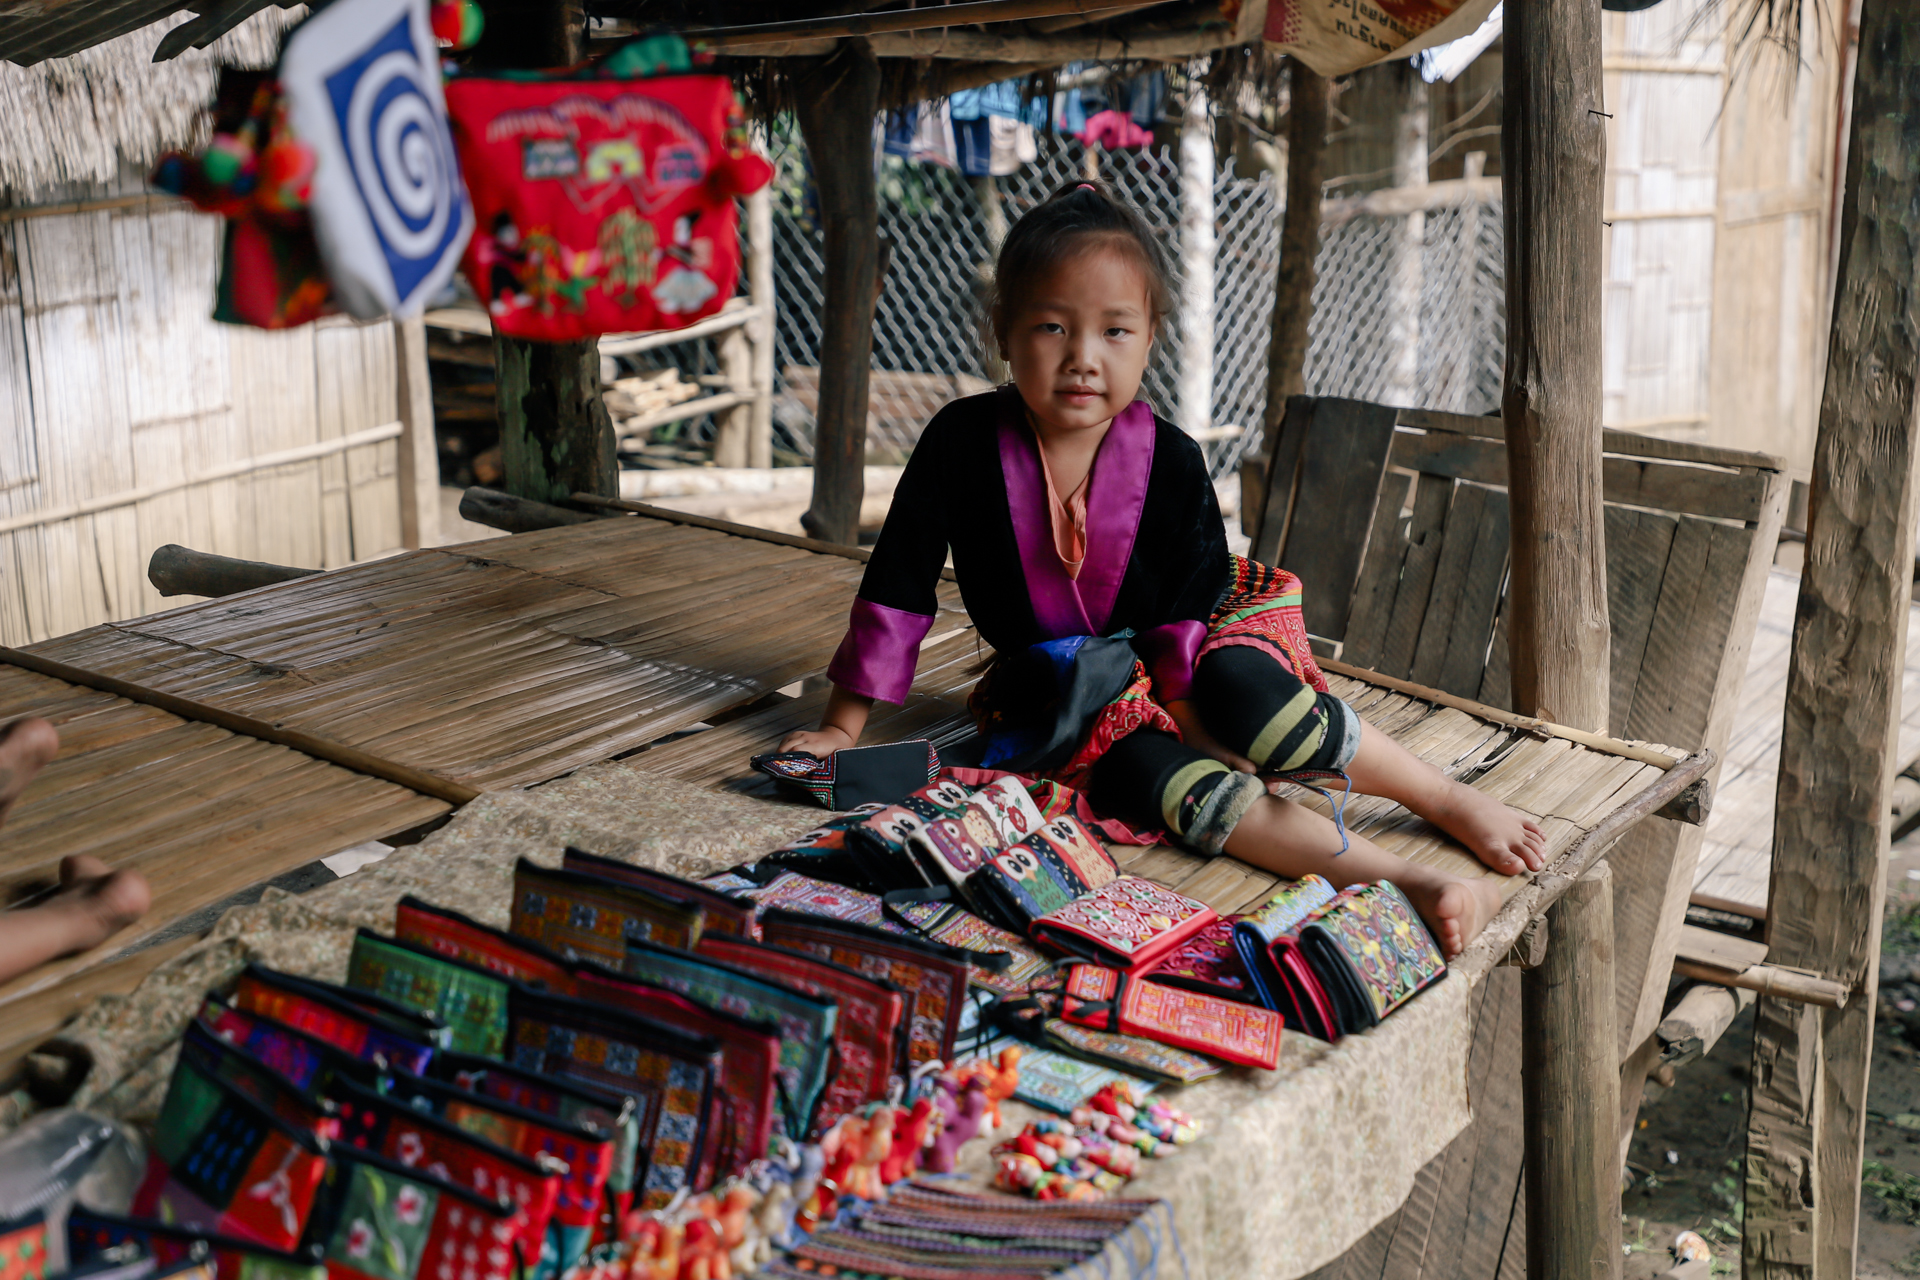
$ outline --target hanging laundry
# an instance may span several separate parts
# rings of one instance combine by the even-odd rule
[[[1023,80],[1009,79],[980,88],[957,92],[950,97],[951,117],[956,121],[974,120],[984,116],[1019,121],[1036,128],[1044,126],[1048,118],[1048,102],[1044,96],[1030,97],[1024,94]]]
[[[1033,127],[1023,121],[994,116],[989,118],[990,141],[989,173],[995,176],[1007,176],[1017,173],[1026,164],[1034,163],[1038,157],[1037,138]]]
[[[1080,136],[1087,143],[1100,145],[1108,149],[1141,148],[1151,145],[1153,136],[1150,130],[1142,128],[1123,112],[1108,109],[1089,117]]]
[[[1128,115],[1136,125],[1149,129],[1167,119],[1165,109],[1168,96],[1167,82],[1164,70],[1158,70],[1131,78],[1121,87],[1120,98]]]
[[[986,176],[992,172],[992,127],[990,118],[984,116],[971,120],[954,122],[952,127],[959,170],[968,177]]]

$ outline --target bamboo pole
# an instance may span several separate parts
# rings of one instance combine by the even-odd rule
[[[1506,12],[1503,144],[1507,338],[1502,410],[1509,453],[1512,565],[1508,605],[1513,702],[1517,710],[1586,729],[1605,730],[1609,712],[1609,628],[1602,483],[1601,248],[1605,149],[1599,8],[1582,0],[1544,0]]]
[[[439,475],[437,446],[424,321],[418,317],[392,322],[398,377],[396,395],[402,430],[398,443],[398,482],[402,546],[408,550],[439,545]]]
[[[1796,613],[1781,748],[1767,919],[1768,960],[1843,984],[1856,994],[1841,1010],[1808,1009],[1765,996],[1757,1001],[1743,1237],[1745,1275],[1756,1280],[1851,1276],[1858,1231],[1867,1086],[1877,999],[1879,938],[1890,836],[1888,792],[1896,769],[1902,664],[1908,629],[1920,447],[1920,236],[1911,213],[1920,202],[1920,0],[1866,0],[1862,7],[1827,369],[1809,496],[1809,535]]]
[[[813,498],[801,522],[813,538],[850,545],[856,543],[863,491],[873,324],[879,283],[878,206],[873,163],[873,121],[878,108],[880,67],[864,40],[847,40],[836,54],[813,63],[793,81],[796,113],[816,177],[824,232],[824,255],[820,381],[816,416]]]
[[[693,30],[682,33],[692,45],[719,50],[796,38],[815,39],[849,37],[1070,15],[1119,12],[1150,7],[1165,0],[974,0],[957,4],[835,17],[819,17]]]
[[[1611,869],[1599,861],[1583,873],[1547,911],[1548,942],[1543,963],[1522,973],[1522,1076],[1526,1123],[1527,1274],[1531,1280],[1598,1280],[1619,1276],[1622,1262],[1617,1165],[1619,1074],[1616,1052]]]
[[[759,314],[749,329],[752,342],[751,382],[754,396],[748,434],[747,466],[758,468],[772,467],[772,407],[775,376],[776,302],[773,256],[773,223],[771,189],[763,188],[748,198],[747,207],[749,296],[752,306]]]

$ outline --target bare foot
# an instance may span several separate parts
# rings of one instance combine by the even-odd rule
[[[1406,894],[1427,925],[1444,956],[1450,961],[1464,949],[1499,909],[1501,901],[1498,885],[1488,879],[1464,880],[1426,868],[1416,868],[1418,873],[1399,876],[1395,882]]]
[[[1496,799],[1450,778],[1436,800],[1417,812],[1464,844],[1484,865],[1503,875],[1515,875],[1544,868],[1545,835],[1535,823]]]
[[[151,903],[151,888],[140,873],[130,870],[115,871],[99,859],[88,855],[71,855],[63,858],[58,869],[62,891],[46,904],[49,909],[70,911],[74,918],[78,950],[96,945],[144,915]]]
[[[0,730],[0,821],[4,819],[11,806],[39,772],[57,754],[59,743],[57,732],[48,721],[37,717],[14,721]]]

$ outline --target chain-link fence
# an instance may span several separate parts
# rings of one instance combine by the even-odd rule
[[[1474,203],[1427,211],[1413,229],[1404,215],[1331,218],[1324,227],[1305,380],[1312,392],[1470,413],[1488,412],[1498,404],[1504,329],[1499,205]],[[880,231],[890,253],[874,325],[868,452],[875,463],[901,461],[932,414],[954,397],[983,389],[1000,374],[989,365],[977,322],[996,229],[1005,227],[1053,191],[1087,173],[1087,151],[1077,140],[1045,136],[1038,160],[1011,177],[971,180],[945,167],[887,159],[880,170]],[[1225,475],[1257,444],[1265,397],[1268,337],[1279,246],[1278,192],[1270,174],[1238,178],[1228,164],[1216,178],[1215,315],[1211,423],[1242,428],[1207,443],[1215,475]],[[822,237],[802,144],[791,130],[773,136],[776,323],[776,452],[800,461],[809,458],[818,387],[823,258]],[[1166,151],[1102,151],[1098,171],[1143,210],[1179,261],[1179,174],[1175,157]],[[1141,393],[1164,416],[1178,419],[1176,390],[1184,340],[1178,322],[1162,327]],[[1418,292],[1417,361],[1404,358],[1411,339],[1404,302]],[[674,359],[700,374],[711,361],[701,342]]]

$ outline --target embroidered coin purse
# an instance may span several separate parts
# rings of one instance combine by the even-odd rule
[[[929,785],[936,779],[941,765],[931,740],[921,739],[903,742],[841,749],[830,753],[826,760],[802,751],[754,755],[749,762],[753,768],[809,796],[824,808],[843,812],[868,803],[887,804]]]
[[[614,1162],[614,1140],[611,1129],[568,1122],[442,1082],[395,1072],[387,1096],[406,1106],[438,1116],[466,1131],[531,1160],[549,1157],[563,1165],[545,1239],[555,1262],[554,1275],[564,1274],[586,1252]]]
[[[131,1203],[135,1215],[188,1224],[277,1249],[293,1249],[302,1238],[327,1163],[326,1144],[304,1128],[288,1122],[238,1088],[183,1059],[177,1062],[155,1129],[146,1174]]]
[[[338,1120],[334,1107],[319,1093],[300,1086],[245,1049],[220,1038],[198,1020],[189,1022],[182,1036],[178,1063],[207,1077],[216,1078],[252,1098],[282,1120],[319,1138],[331,1140],[337,1134]]]
[[[865,891],[878,890],[861,854],[848,845],[848,831],[868,816],[887,807],[883,803],[859,806],[852,811],[832,819],[764,855],[750,869],[755,875],[769,880],[779,869],[788,869],[813,879]]]
[[[945,883],[945,877],[935,881],[922,870],[916,856],[908,851],[911,840],[925,831],[928,823],[957,816],[969,798],[966,789],[955,782],[933,782],[863,818],[847,830],[847,847],[861,860],[866,881],[884,891],[919,887],[929,883]]]
[[[1218,918],[1156,962],[1145,976],[1156,982],[1243,1003],[1262,1004],[1242,961],[1233,944],[1234,930],[1240,916]]]
[[[510,1201],[488,1197],[427,1172],[342,1144],[333,1151],[304,1244],[322,1253],[330,1280],[438,1280],[442,1267],[464,1280],[470,1269],[474,1280],[508,1280],[513,1273],[520,1212]]]
[[[775,1113],[780,1046],[779,1029],[771,1022],[752,1021],[700,1006],[678,994],[588,965],[581,965],[575,979],[582,998],[616,1007],[722,1043],[721,1087],[716,1091],[720,1123],[698,1185],[709,1185],[716,1176],[733,1176],[767,1153]]]
[[[757,936],[752,903],[701,884],[647,868],[592,854],[570,846],[563,853],[562,869],[593,875],[646,890],[662,896],[681,899],[701,906],[706,911],[702,933],[718,933],[749,937]]]
[[[951,1060],[965,1002],[969,973],[966,951],[848,921],[817,918],[771,909],[761,916],[765,942],[826,959],[868,976],[891,981],[912,997],[907,1013],[907,1055],[911,1064]]]
[[[382,1069],[375,1063],[356,1056],[337,1046],[262,1015],[246,1013],[210,996],[204,999],[194,1023],[225,1043],[239,1047],[302,1090],[322,1092],[331,1079],[344,1078],[371,1085],[378,1080]]]
[[[835,1002],[839,1010],[834,1033],[837,1062],[816,1114],[815,1123],[823,1129],[867,1102],[887,1096],[891,1082],[903,1071],[905,1027],[911,998],[891,982],[873,978],[819,956],[768,943],[704,938],[699,953],[743,970]]]
[[[651,942],[686,950],[696,945],[704,925],[704,908],[695,903],[595,875],[540,866],[523,857],[516,864],[510,929],[513,934],[530,939],[566,958],[592,960],[613,968],[622,964],[629,941]]]
[[[190,1260],[203,1260],[210,1274],[222,1280],[238,1280],[242,1277],[271,1277],[275,1280],[328,1280],[325,1266],[313,1257],[265,1247],[187,1225],[101,1213],[76,1202],[68,1214],[66,1225],[69,1266],[77,1273],[83,1266],[89,1269],[109,1251],[122,1252],[122,1246],[135,1245],[141,1257],[157,1261],[164,1271]]]
[[[508,980],[477,967],[360,928],[356,934],[348,962],[346,985],[437,1016],[446,1025],[450,1049],[490,1057],[501,1057],[506,1037]]]
[[[1446,962],[1427,928],[1402,890],[1388,881],[1348,889],[1300,929],[1300,948],[1330,997],[1342,1034],[1369,1029],[1423,990],[1446,977]]]
[[[1141,974],[1217,920],[1217,914],[1204,904],[1141,877],[1121,876],[1095,891],[1074,900],[1036,922],[1032,930],[1035,940],[1100,964]]]
[[[1029,933],[1040,919],[1067,906],[1090,890],[1043,830],[1035,833],[996,852],[968,883],[971,897],[984,912],[1014,932]]]
[[[1268,1069],[1277,1068],[1283,1024],[1274,1011],[1156,984],[1095,964],[1070,965],[1062,997],[1061,1017],[1066,1022],[1103,1031],[1141,1036],[1234,1063]]]
[[[461,914],[406,895],[396,907],[395,940],[421,947],[528,985],[570,994],[571,979],[565,960],[528,939],[487,926]]]
[[[241,1012],[263,1015],[341,1048],[365,1060],[421,1074],[441,1044],[445,1032],[437,1017],[398,1006],[378,996],[297,978],[252,963],[238,977],[230,1004]]]

